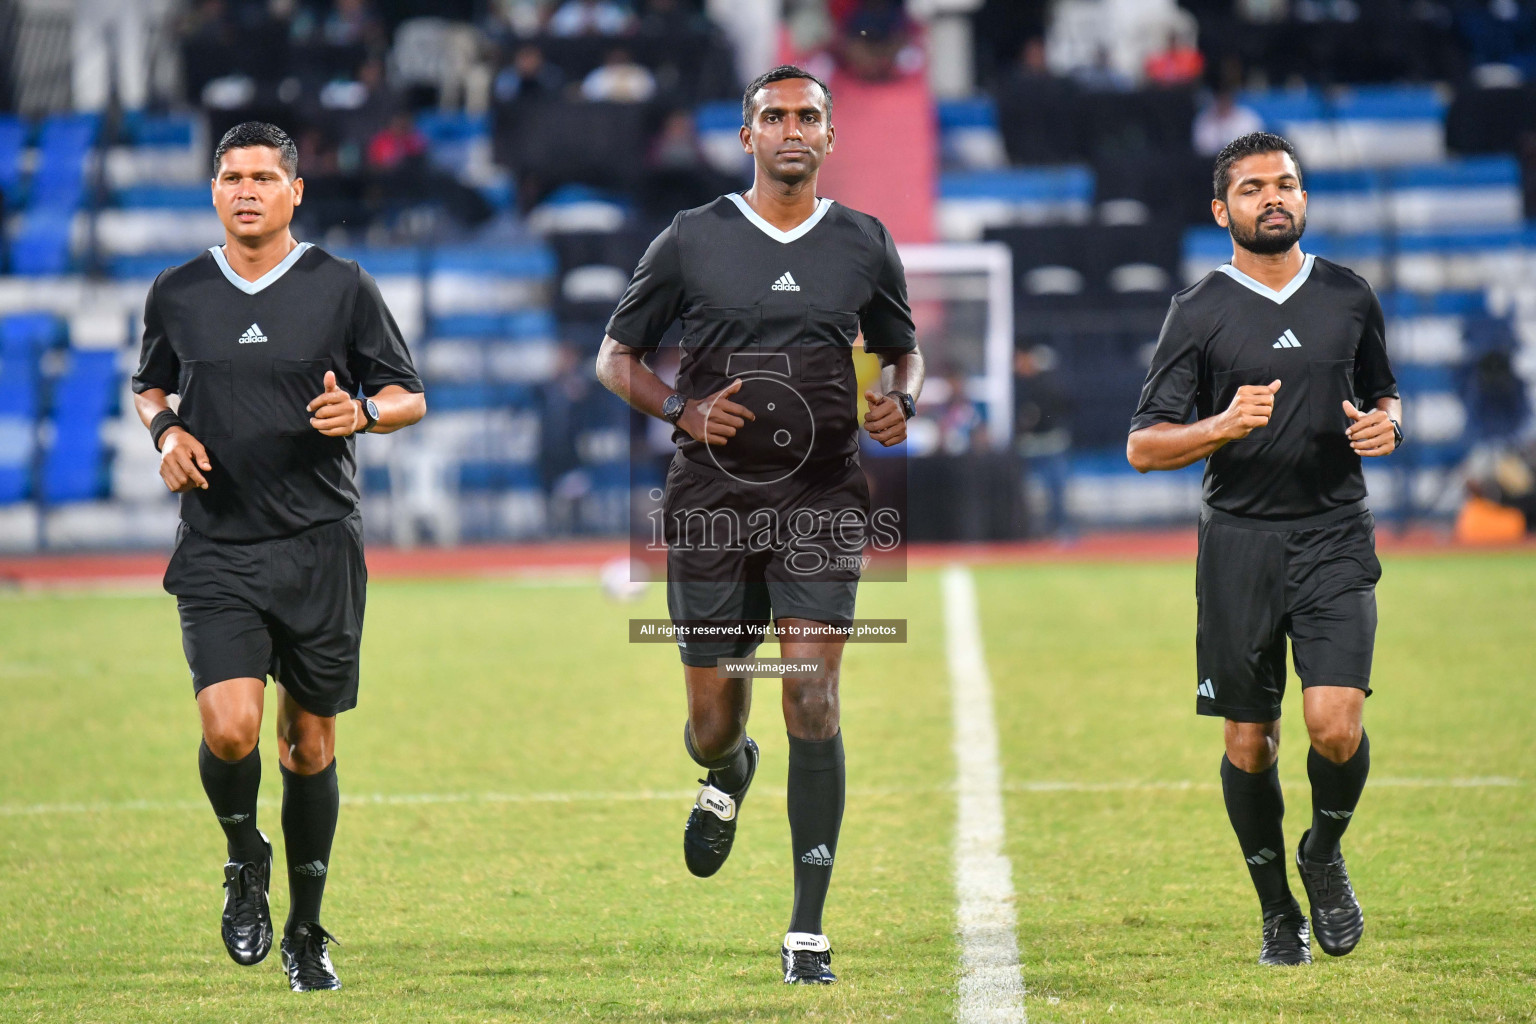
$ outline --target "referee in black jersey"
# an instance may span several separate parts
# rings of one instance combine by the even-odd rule
[[[1385,348],[1383,312],[1370,286],[1354,272],[1300,250],[1307,199],[1294,149],[1280,136],[1254,132],[1228,144],[1215,161],[1213,215],[1235,243],[1232,260],[1173,298],[1131,426],[1127,458],[1138,471],[1177,469],[1207,458],[1197,564],[1197,713],[1226,719],[1221,776],[1226,807],[1263,908],[1262,964],[1310,964],[1310,930],[1330,956],[1350,953],[1362,936],[1364,920],[1339,848],[1369,773],[1369,742],[1362,727],[1377,621],[1374,587],[1380,576],[1361,458],[1389,456],[1402,442],[1401,405]],[[1302,691],[1314,816],[1293,857],[1311,906],[1310,925],[1287,886],[1288,849],[1282,836],[1283,801],[1277,766],[1287,635]]]
[[[827,628],[851,623],[869,524],[870,498],[858,460],[857,384],[851,350],[858,333],[883,364],[879,390],[868,391],[864,430],[886,447],[903,441],[923,377],[901,264],[888,232],[876,219],[816,196],[817,170],[833,146],[832,97],[823,83],[798,67],[782,66],[756,79],[745,91],[740,138],[756,163],[753,187],[680,214],[651,244],[609,323],[596,369],[602,382],[636,409],[671,422],[678,449],[667,475],[663,506],[668,558],[668,605],[674,624],[717,631],[679,639],[688,699],[685,749],[708,773],[685,828],[684,861],[695,876],[714,875],[731,851],[741,804],[758,767],[758,747],[745,733],[751,697],[750,677],[722,673],[719,660],[751,657],[773,619],[785,659],[821,661],[817,675],[784,678],[782,704],[789,742],[788,811],[793,845],[794,903],[781,955],[785,983],[824,984],[834,981],[822,914],[837,848],[846,782],[837,690],[843,638]],[[683,320],[683,360],[674,391],[642,362],[677,318]]]
[[[201,780],[228,841],[222,935],[229,955],[242,966],[259,963],[271,949],[273,930],[268,904],[272,848],[256,823],[265,676],[277,683],[277,738],[283,788],[282,816],[291,903],[280,947],[292,990],[339,989],[319,915],[339,805],[335,763],[335,715],[356,705],[366,577],[352,435],[393,431],[417,422],[425,413],[423,389],[403,340],[372,278],[355,264],[293,239],[289,224],[303,194],[295,145],[280,128],[251,121],[229,130],[215,150],[212,198],[225,229],[225,243],[157,276],[146,301],[141,361],[132,381],[138,412],[162,455],[160,474],[171,491],[181,494],[181,524],[164,587],[177,597],[184,646],[202,721]]]

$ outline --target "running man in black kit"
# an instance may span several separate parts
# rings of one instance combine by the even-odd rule
[[[340,988],[319,919],[339,805],[334,755],[335,715],[356,705],[366,579],[352,434],[391,432],[419,421],[426,411],[423,389],[403,340],[372,278],[355,264],[293,239],[288,228],[303,191],[294,143],[275,126],[249,121],[228,131],[215,151],[212,198],[226,231],[225,243],[157,277],[146,300],[141,361],[133,380],[137,411],[162,455],[160,474],[171,491],[181,494],[181,526],[164,584],[178,599],[183,642],[202,721],[200,777],[228,841],[222,935],[230,957],[243,966],[263,961],[274,939],[268,903],[272,850],[256,821],[265,676],[277,683],[277,739],[284,793],[281,820],[287,850],[290,910],[280,947],[292,990]],[[170,393],[181,396],[177,412],[167,404]]]
[[[608,326],[596,370],[603,383],[635,408],[673,423],[678,450],[667,475],[663,510],[668,548],[668,604],[674,623],[727,626],[731,637],[679,640],[690,714],[683,738],[689,755],[709,772],[685,827],[684,850],[688,870],[701,878],[716,873],[730,853],[741,805],[758,766],[758,748],[745,732],[751,697],[750,678],[718,674],[718,660],[751,657],[770,618],[777,622],[785,659],[821,659],[825,668],[818,677],[784,677],[782,706],[789,738],[788,811],[794,844],[794,907],[780,955],[785,983],[826,984],[834,981],[822,918],[844,805],[845,775],[838,692],[843,639],[824,628],[852,622],[870,505],[858,455],[857,385],[851,347],[859,332],[883,364],[879,391],[869,390],[864,430],[886,447],[903,441],[923,377],[901,264],[889,234],[877,220],[816,196],[817,170],[833,146],[832,99],[825,85],[801,69],[785,66],[762,75],[745,90],[741,139],[756,165],[753,188],[683,213],[650,245]],[[675,392],[642,362],[678,317],[684,323],[683,360]],[[778,524],[778,534],[759,541],[767,524]]]
[[[1226,807],[1262,905],[1263,931],[1260,964],[1311,963],[1309,929],[1330,956],[1350,953],[1362,936],[1364,920],[1339,848],[1369,773],[1369,742],[1362,725],[1377,621],[1374,587],[1380,575],[1360,458],[1388,456],[1402,443],[1400,400],[1385,348],[1383,312],[1370,286],[1354,272],[1301,251],[1307,199],[1292,145],[1278,136],[1256,132],[1229,143],[1215,162],[1213,214],[1234,240],[1234,259],[1173,299],[1132,424],[1127,458],[1138,471],[1177,469],[1207,458],[1197,566],[1197,713],[1226,718],[1221,776]],[[1293,856],[1311,906],[1311,928],[1288,887],[1277,757],[1287,634],[1302,692],[1314,817]]]

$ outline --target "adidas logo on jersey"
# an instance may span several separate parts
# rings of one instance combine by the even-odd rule
[[[800,286],[796,282],[790,273],[786,272],[779,278],[774,283],[771,290],[778,291],[792,291],[797,292],[801,290]]]
[[[1215,700],[1215,689],[1211,679],[1208,678],[1197,686],[1197,691],[1200,696],[1211,700]]]
[[[816,848],[802,855],[800,859],[803,863],[818,866],[831,866],[833,862],[833,856],[824,844],[819,844]]]
[[[240,344],[264,343],[268,341],[267,337],[261,330],[258,324],[254,323],[240,336],[239,341]]]
[[[1272,348],[1280,349],[1293,348],[1300,348],[1301,344],[1292,331],[1288,328],[1272,346]]]

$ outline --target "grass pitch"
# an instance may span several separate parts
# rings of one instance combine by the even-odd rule
[[[909,619],[910,643],[849,648],[843,703],[851,790],[827,923],[841,982],[830,990],[787,989],[778,982],[776,948],[788,918],[791,856],[783,800],[785,744],[775,685],[761,681],[752,729],[766,756],[729,865],[713,880],[694,880],[681,865],[680,834],[698,772],[681,750],[682,682],[672,648],[626,643],[625,619],[665,615],[657,588],[636,606],[613,606],[591,584],[379,583],[371,587],[360,707],[342,718],[337,757],[344,801],[325,913],[345,991],[300,997],[286,991],[275,954],[255,969],[232,965],[217,938],[222,840],[196,780],[196,722],[171,599],[156,593],[0,597],[0,1021],[267,1022],[302,1018],[329,1021],[944,1021],[953,1017],[955,982],[951,725],[938,576],[918,571],[909,583],[865,587],[860,615]],[[1536,639],[1536,556],[1444,556],[1386,559],[1374,697],[1367,704],[1374,777],[1344,844],[1368,917],[1366,939],[1352,956],[1286,972],[1255,967],[1259,915],[1218,792],[1219,723],[1194,717],[1192,564],[993,566],[975,571],[1003,754],[1005,801],[1029,1019],[1036,1022],[1536,1021],[1536,773],[1528,756]],[[1292,694],[1281,760],[1293,844],[1309,814],[1298,697]],[[275,745],[264,735],[263,826],[278,847],[273,911],[285,914]]]

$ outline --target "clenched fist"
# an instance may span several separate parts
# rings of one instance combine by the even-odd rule
[[[1239,388],[1226,412],[1222,416],[1223,420],[1221,435],[1228,440],[1236,440],[1246,437],[1254,430],[1267,425],[1273,413],[1275,394],[1281,386],[1281,381],[1277,379],[1266,385],[1244,385]]]
[[[307,405],[307,409],[313,414],[309,424],[324,435],[334,437],[346,437],[356,432],[366,423],[366,419],[357,400],[339,388],[334,371],[326,371],[324,378],[324,391]]]
[[[189,432],[181,427],[172,427],[163,434],[161,441],[161,452],[160,475],[171,492],[182,493],[197,489],[208,489],[209,483],[203,474],[212,471],[211,462],[203,445]]]

